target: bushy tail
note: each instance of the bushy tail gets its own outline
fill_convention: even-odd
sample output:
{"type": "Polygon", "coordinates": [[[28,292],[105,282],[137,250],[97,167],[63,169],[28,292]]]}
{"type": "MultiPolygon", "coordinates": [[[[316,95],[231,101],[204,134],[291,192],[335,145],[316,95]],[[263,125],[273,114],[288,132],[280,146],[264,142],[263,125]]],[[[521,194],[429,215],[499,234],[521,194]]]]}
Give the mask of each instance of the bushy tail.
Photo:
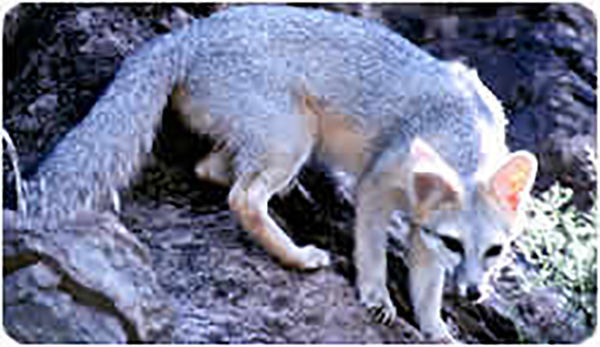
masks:
{"type": "Polygon", "coordinates": [[[26,184],[26,201],[29,215],[53,219],[64,217],[79,209],[94,209],[105,208],[112,200],[114,204],[118,189],[127,186],[138,171],[145,157],[150,153],[155,132],[170,93],[182,75],[184,66],[180,33],[162,36],[150,42],[124,61],[113,82],[93,107],[88,115],[58,143],[56,147],[41,164],[36,173],[26,184]]]}

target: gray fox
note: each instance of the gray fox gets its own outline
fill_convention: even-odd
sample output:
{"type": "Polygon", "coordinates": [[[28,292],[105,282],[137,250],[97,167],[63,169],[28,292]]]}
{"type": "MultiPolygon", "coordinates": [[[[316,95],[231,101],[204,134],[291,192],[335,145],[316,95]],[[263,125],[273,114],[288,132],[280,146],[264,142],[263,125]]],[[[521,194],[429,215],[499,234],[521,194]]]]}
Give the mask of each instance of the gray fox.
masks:
{"type": "Polygon", "coordinates": [[[312,152],[319,154],[331,167],[343,169],[356,177],[355,194],[357,216],[354,251],[359,299],[380,322],[391,323],[397,313],[386,287],[386,228],[392,212],[400,210],[409,229],[409,283],[411,299],[419,328],[432,339],[452,339],[439,314],[445,277],[454,284],[457,294],[473,300],[480,299],[485,276],[516,231],[520,205],[531,189],[537,168],[536,158],[524,151],[509,153],[504,138],[505,119],[499,102],[472,71],[455,62],[441,62],[378,23],[339,14],[278,6],[240,6],[212,15],[179,31],[156,38],[124,61],[115,79],[81,123],[64,137],[27,183],[27,202],[30,214],[55,219],[83,208],[98,209],[118,205],[118,191],[128,185],[146,158],[169,96],[191,130],[211,136],[222,145],[196,166],[197,176],[232,185],[227,202],[242,224],[269,253],[284,265],[302,269],[317,269],[331,263],[327,252],[312,245],[298,247],[268,214],[269,199],[287,187],[312,152]]]}

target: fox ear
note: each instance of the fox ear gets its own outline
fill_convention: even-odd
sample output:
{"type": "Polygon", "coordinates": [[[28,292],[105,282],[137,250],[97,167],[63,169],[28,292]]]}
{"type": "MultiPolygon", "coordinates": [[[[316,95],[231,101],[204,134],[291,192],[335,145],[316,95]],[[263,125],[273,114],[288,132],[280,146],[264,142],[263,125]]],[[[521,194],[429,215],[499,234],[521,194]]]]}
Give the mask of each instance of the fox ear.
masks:
{"type": "Polygon", "coordinates": [[[416,138],[411,145],[409,156],[410,170],[408,190],[411,203],[414,210],[422,217],[429,211],[436,209],[451,207],[459,205],[462,198],[462,186],[456,172],[440,157],[438,153],[425,142],[419,138],[416,138]]]}
{"type": "Polygon", "coordinates": [[[534,182],[537,170],[537,160],[531,153],[524,151],[518,151],[509,155],[503,164],[496,171],[491,177],[487,185],[499,203],[513,213],[517,211],[523,199],[530,191],[534,182]]]}

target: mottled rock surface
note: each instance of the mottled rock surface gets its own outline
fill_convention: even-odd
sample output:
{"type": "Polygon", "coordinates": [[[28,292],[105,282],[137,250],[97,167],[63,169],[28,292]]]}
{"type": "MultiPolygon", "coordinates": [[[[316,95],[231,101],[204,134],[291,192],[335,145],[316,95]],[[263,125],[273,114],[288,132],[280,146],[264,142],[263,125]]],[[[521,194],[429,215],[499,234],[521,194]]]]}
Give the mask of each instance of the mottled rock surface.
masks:
{"type": "Polygon", "coordinates": [[[171,337],[173,312],[168,298],[157,282],[147,248],[112,215],[82,212],[71,220],[64,221],[60,226],[52,227],[21,220],[11,213],[4,213],[4,242],[3,246],[4,272],[4,324],[8,334],[20,342],[89,343],[160,341],[169,341],[171,337]]]}

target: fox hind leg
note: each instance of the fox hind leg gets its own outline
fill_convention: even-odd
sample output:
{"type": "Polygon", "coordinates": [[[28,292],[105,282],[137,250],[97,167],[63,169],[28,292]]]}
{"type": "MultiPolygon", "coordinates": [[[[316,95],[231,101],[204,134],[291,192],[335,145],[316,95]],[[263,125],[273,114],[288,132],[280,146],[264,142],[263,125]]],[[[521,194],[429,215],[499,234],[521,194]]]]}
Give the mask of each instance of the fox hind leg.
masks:
{"type": "Polygon", "coordinates": [[[268,203],[271,197],[285,188],[294,177],[310,153],[311,141],[301,136],[296,142],[293,138],[277,141],[272,141],[267,145],[260,147],[266,149],[264,153],[258,154],[254,151],[244,148],[235,155],[234,166],[236,170],[236,178],[229,195],[229,204],[231,209],[236,212],[244,228],[251,232],[252,236],[274,257],[286,266],[305,270],[316,269],[330,264],[328,253],[312,245],[299,247],[293,241],[276,223],[270,216],[268,212],[268,203]]]}

